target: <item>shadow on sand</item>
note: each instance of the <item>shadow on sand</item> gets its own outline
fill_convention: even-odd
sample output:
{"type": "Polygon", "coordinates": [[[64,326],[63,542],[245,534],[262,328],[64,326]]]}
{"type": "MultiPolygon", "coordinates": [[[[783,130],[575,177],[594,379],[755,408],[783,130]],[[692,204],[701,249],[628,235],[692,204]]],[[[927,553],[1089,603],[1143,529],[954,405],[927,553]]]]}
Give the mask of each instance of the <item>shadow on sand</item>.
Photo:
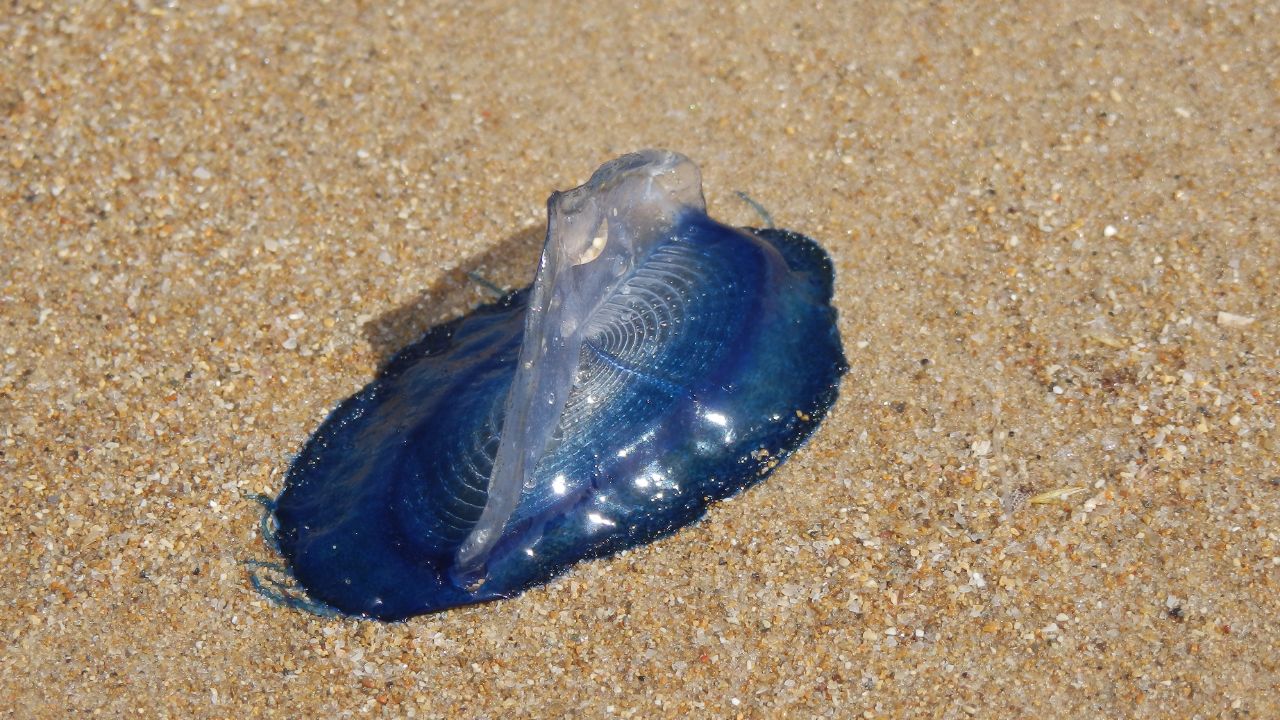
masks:
{"type": "MultiPolygon", "coordinates": [[[[441,276],[410,301],[371,320],[361,328],[377,358],[379,375],[399,351],[416,342],[431,328],[458,317],[483,304],[496,301],[510,291],[523,288],[532,283],[547,230],[544,223],[523,228],[487,250],[468,257],[453,270],[441,276]]],[[[739,191],[735,194],[759,215],[768,229],[776,226],[768,210],[744,192],[739,191]]]]}
{"type": "Polygon", "coordinates": [[[438,278],[411,300],[365,323],[362,332],[378,360],[379,373],[399,351],[423,337],[427,330],[466,313],[479,305],[495,301],[508,291],[525,287],[532,282],[545,234],[545,226],[538,225],[521,229],[489,249],[466,258],[457,267],[438,278]]]}

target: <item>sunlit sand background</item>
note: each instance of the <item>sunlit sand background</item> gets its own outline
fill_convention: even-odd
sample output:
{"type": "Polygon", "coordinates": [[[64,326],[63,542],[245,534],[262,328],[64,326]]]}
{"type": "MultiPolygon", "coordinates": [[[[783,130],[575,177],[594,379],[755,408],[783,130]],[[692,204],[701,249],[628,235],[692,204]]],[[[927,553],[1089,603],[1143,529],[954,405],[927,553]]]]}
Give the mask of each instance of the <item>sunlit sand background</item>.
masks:
{"type": "Polygon", "coordinates": [[[626,4],[151,2],[17,5],[0,14],[0,703],[12,717],[815,717],[1275,717],[1280,715],[1280,314],[1280,5],[1269,3],[626,4]],[[701,164],[710,213],[730,223],[760,224],[743,191],[786,226],[822,241],[838,266],[836,303],[851,369],[836,408],[812,441],[766,483],[714,508],[705,521],[653,545],[583,567],[510,601],[391,624],[320,618],[270,604],[250,588],[245,561],[273,559],[259,536],[255,493],[276,494],[291,455],[337,402],[367,382],[392,351],[489,296],[468,272],[512,288],[531,279],[549,192],[580,184],[605,159],[650,145],[682,151],[701,164]]]}

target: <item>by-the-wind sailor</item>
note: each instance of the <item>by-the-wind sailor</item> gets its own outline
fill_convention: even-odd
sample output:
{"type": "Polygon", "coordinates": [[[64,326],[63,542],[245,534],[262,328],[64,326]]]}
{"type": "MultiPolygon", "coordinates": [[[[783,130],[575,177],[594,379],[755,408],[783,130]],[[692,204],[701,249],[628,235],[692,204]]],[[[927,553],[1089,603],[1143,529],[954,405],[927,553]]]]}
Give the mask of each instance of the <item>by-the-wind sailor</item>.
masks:
{"type": "Polygon", "coordinates": [[[274,509],[278,544],[294,577],[313,600],[347,614],[394,619],[513,595],[562,573],[574,563],[648,542],[701,518],[709,504],[758,482],[809,436],[834,401],[846,366],[830,300],[834,273],[827,254],[811,240],[787,231],[732,229],[706,216],[697,167],[680,154],[651,150],[618,158],[601,167],[584,186],[550,197],[547,237],[533,286],[434,329],[395,359],[377,379],[336,408],[295,459],[274,509]]]}

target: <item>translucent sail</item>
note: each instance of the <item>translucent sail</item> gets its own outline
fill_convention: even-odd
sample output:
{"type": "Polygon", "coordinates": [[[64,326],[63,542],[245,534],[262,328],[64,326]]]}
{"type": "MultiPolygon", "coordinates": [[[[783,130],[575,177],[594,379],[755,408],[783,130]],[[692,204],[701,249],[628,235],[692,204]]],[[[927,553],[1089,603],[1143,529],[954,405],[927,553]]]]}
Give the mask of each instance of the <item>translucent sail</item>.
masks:
{"type": "Polygon", "coordinates": [[[534,473],[557,426],[576,377],[584,336],[592,316],[603,306],[653,247],[667,240],[680,213],[687,208],[705,211],[699,169],[686,157],[669,151],[648,150],[618,158],[602,166],[585,185],[549,198],[547,236],[528,307],[517,370],[506,401],[505,419],[481,517],[456,553],[456,578],[472,585],[484,581],[484,566],[526,489],[534,485],[534,473]]]}

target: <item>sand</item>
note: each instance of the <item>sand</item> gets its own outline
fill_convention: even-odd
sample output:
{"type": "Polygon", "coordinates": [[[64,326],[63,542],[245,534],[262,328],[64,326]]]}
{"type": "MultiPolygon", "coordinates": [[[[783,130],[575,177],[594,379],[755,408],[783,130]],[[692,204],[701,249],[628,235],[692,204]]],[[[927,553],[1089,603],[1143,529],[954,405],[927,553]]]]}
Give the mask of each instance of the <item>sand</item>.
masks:
{"type": "Polygon", "coordinates": [[[908,5],[626,4],[147,2],[15,5],[0,16],[0,474],[0,710],[12,717],[1017,717],[1280,717],[1280,81],[1280,4],[914,3],[908,5]],[[605,159],[649,145],[681,150],[701,165],[711,214],[742,225],[761,222],[739,190],[766,206],[780,224],[822,240],[838,266],[836,302],[850,366],[838,405],[812,441],[766,483],[714,508],[703,522],[653,545],[583,567],[513,600],[391,624],[320,618],[271,604],[251,589],[244,562],[268,559],[253,493],[278,493],[290,457],[331,408],[425,328],[486,299],[468,270],[510,287],[531,279],[547,194],[581,183],[605,159]]]}

